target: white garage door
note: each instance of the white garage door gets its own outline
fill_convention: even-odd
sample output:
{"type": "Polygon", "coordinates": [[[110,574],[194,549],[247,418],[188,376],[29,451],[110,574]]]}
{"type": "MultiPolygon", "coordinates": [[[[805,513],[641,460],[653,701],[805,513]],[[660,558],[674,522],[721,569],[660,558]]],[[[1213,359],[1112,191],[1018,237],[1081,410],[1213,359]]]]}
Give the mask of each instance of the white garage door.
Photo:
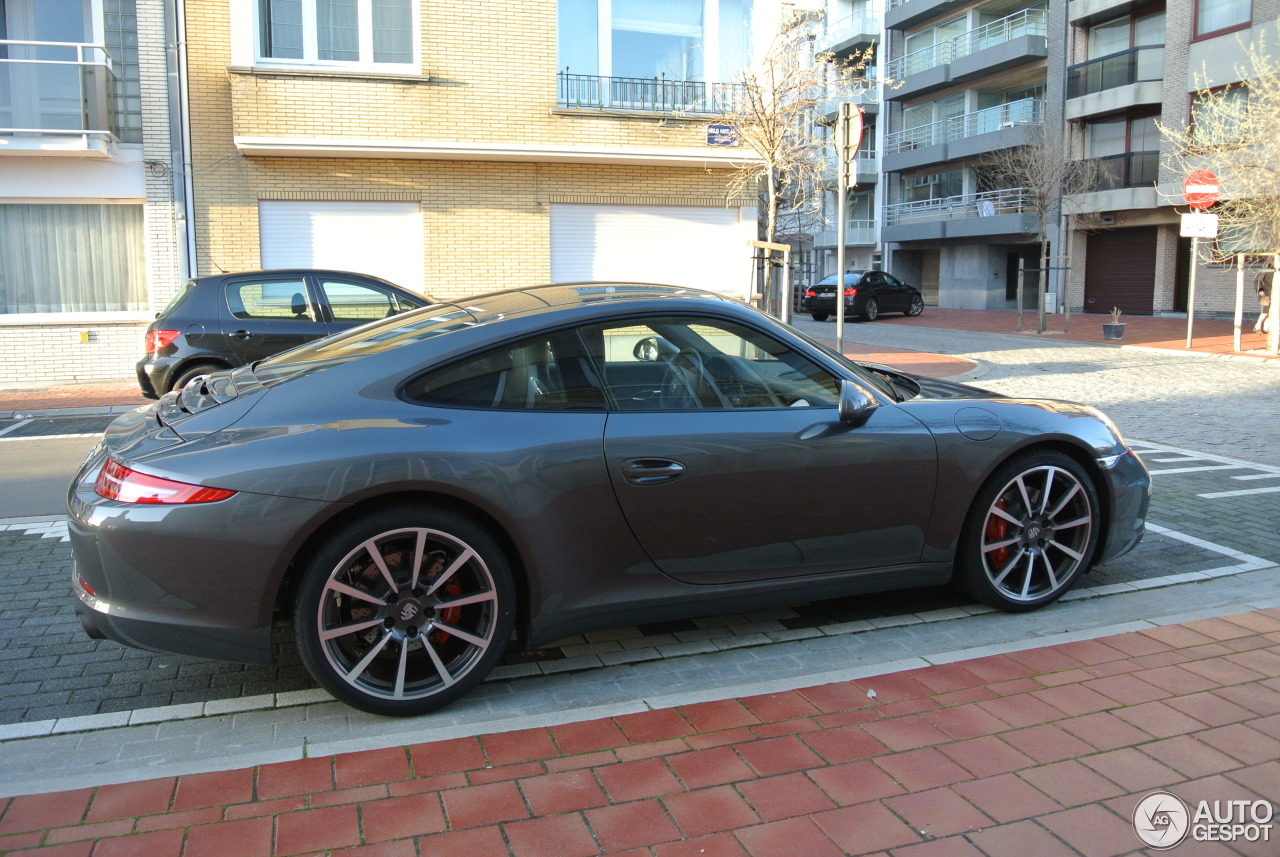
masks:
{"type": "Polygon", "coordinates": [[[551,278],[558,282],[601,280],[654,283],[706,289],[741,298],[751,286],[751,249],[747,243],[756,236],[755,209],[676,206],[553,204],[551,208],[551,278]]]}
{"type": "Polygon", "coordinates": [[[339,269],[378,276],[416,292],[423,291],[423,230],[419,204],[411,202],[360,202],[260,201],[259,206],[260,242],[262,265],[266,269],[299,267],[339,269]]]}

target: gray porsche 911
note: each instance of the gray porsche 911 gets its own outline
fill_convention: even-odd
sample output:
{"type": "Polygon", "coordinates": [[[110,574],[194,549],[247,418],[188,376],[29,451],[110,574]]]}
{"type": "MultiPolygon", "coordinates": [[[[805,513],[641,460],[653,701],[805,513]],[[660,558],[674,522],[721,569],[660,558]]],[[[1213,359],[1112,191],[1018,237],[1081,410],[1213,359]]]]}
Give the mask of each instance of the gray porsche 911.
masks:
{"type": "Polygon", "coordinates": [[[211,374],[113,422],[74,480],[68,495],[78,611],[88,634],[150,649],[251,663],[270,662],[273,617],[288,616],[304,664],[330,693],[357,708],[388,715],[420,714],[451,702],[482,681],[514,637],[527,648],[593,629],[954,581],[974,597],[1008,611],[1030,610],[1058,599],[1090,566],[1124,554],[1141,539],[1151,488],[1147,471],[1106,416],[1086,405],[1014,398],[851,361],[743,304],[715,294],[659,286],[589,283],[506,291],[430,306],[350,330],[241,368],[211,374]]]}

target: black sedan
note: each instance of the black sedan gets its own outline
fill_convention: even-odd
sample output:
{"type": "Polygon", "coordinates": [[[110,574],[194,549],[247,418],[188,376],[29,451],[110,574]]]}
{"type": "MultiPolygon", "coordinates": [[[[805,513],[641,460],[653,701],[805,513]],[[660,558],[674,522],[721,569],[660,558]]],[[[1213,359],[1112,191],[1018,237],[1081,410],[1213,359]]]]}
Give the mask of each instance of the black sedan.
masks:
{"type": "Polygon", "coordinates": [[[1105,415],[1085,405],[1019,399],[851,362],[744,304],[707,292],[624,284],[570,284],[502,292],[432,306],[333,336],[248,366],[207,376],[113,422],[69,488],[69,512],[77,609],[87,632],[139,647],[245,662],[269,662],[273,617],[286,614],[307,668],[334,696],[367,711],[401,715],[425,712],[454,700],[481,681],[513,637],[529,648],[587,630],[956,580],[971,595],[1011,612],[1041,607],[1064,594],[1088,568],[1131,550],[1143,534],[1150,482],[1146,469],[1105,415]]]}
{"type": "MultiPolygon", "coordinates": [[[[908,316],[920,315],[924,307],[923,297],[917,289],[882,271],[850,271],[845,273],[844,284],[845,313],[850,317],[859,317],[866,321],[874,321],[882,312],[900,312],[908,316]]],[[[802,311],[809,313],[815,321],[824,321],[836,313],[835,293],[838,275],[832,273],[804,291],[801,303],[802,311]]]]}
{"type": "Polygon", "coordinates": [[[426,305],[429,300],[376,277],[344,271],[308,269],[285,269],[210,275],[189,280],[148,327],[144,340],[145,354],[135,367],[142,395],[154,399],[173,389],[180,389],[197,376],[250,363],[336,332],[426,305]]]}

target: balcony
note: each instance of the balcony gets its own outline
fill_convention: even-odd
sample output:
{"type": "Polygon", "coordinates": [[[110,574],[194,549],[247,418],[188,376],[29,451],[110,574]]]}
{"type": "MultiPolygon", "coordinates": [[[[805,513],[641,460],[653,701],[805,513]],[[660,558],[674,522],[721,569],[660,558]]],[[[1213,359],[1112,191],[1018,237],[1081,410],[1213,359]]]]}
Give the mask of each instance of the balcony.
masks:
{"type": "Polygon", "coordinates": [[[934,45],[891,60],[885,70],[890,79],[903,81],[902,86],[886,95],[890,98],[900,100],[994,73],[1031,61],[1048,57],[1047,12],[1043,9],[1026,9],[934,45]]]}
{"type": "Polygon", "coordinates": [[[1163,101],[1163,44],[1133,48],[1069,67],[1066,113],[1069,119],[1119,111],[1142,105],[1160,105],[1163,101]]]}
{"type": "Polygon", "coordinates": [[[864,49],[879,40],[883,19],[879,13],[871,11],[862,11],[841,19],[828,26],[825,34],[820,43],[821,49],[830,51],[838,56],[852,51],[864,49]]]}
{"type": "Polygon", "coordinates": [[[1011,188],[1000,190],[895,204],[885,207],[882,239],[887,242],[897,242],[1035,234],[1037,230],[1032,193],[1027,188],[1011,188]]]}
{"type": "Polygon", "coordinates": [[[822,102],[818,109],[820,113],[834,119],[838,111],[840,102],[847,101],[857,104],[865,114],[878,114],[880,108],[882,84],[877,77],[869,77],[861,79],[865,82],[865,87],[852,97],[828,99],[822,102]]]}
{"type": "MultiPolygon", "coordinates": [[[[875,221],[870,219],[859,219],[846,221],[845,239],[844,246],[876,246],[876,234],[875,221]]],[[[838,231],[832,223],[832,228],[817,233],[814,237],[814,249],[829,249],[837,246],[837,239],[838,231]]]]}
{"type": "Polygon", "coordinates": [[[563,109],[591,111],[621,111],[630,113],[723,115],[732,111],[745,97],[745,87],[740,84],[666,79],[664,75],[653,78],[611,77],[571,73],[566,70],[558,73],[557,106],[563,109]]]}
{"type": "Polygon", "coordinates": [[[968,113],[926,125],[894,132],[886,136],[883,169],[888,172],[898,172],[923,166],[967,158],[980,154],[1028,144],[1031,130],[1042,126],[1044,119],[1044,103],[1042,99],[1029,98],[968,113]]]}
{"type": "Polygon", "coordinates": [[[0,40],[0,154],[37,155],[83,157],[107,157],[117,139],[110,99],[115,83],[110,56],[102,45],[32,41],[0,40]]]}
{"type": "Polygon", "coordinates": [[[888,0],[886,5],[885,24],[888,29],[900,29],[909,27],[947,11],[965,6],[968,0],[888,0]]]}
{"type": "Polygon", "coordinates": [[[1098,179],[1092,192],[1076,195],[1073,199],[1074,206],[1080,211],[1113,211],[1153,209],[1159,206],[1159,195],[1156,189],[1158,179],[1160,156],[1159,151],[1141,151],[1125,153],[1094,159],[1099,168],[1098,179]]]}

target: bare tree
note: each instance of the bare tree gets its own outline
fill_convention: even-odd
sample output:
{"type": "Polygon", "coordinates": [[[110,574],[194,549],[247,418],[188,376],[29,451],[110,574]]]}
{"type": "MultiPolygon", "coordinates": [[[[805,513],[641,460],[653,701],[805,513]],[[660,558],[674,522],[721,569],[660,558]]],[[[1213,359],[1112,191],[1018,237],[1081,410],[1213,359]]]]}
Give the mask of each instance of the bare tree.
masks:
{"type": "MultiPolygon", "coordinates": [[[[1261,39],[1246,48],[1246,61],[1235,69],[1239,84],[1223,88],[1210,88],[1207,80],[1199,76],[1193,97],[1191,125],[1160,126],[1166,145],[1163,164],[1176,175],[1185,176],[1195,169],[1208,169],[1217,175],[1221,201],[1212,209],[1219,219],[1219,247],[1252,254],[1265,254],[1277,258],[1280,253],[1280,71],[1261,39]]],[[[1280,351],[1280,301],[1271,300],[1267,351],[1274,355],[1280,351]]],[[[1208,262],[1215,251],[1212,242],[1205,242],[1205,258],[1208,262]]]]}
{"type": "MultiPolygon", "coordinates": [[[[1039,283],[1044,283],[1050,268],[1049,248],[1050,232],[1056,226],[1060,215],[1069,215],[1078,220],[1087,220],[1089,216],[1080,204],[1079,195],[1105,188],[1107,176],[1099,161],[1072,159],[1066,134],[1051,132],[1044,122],[1026,126],[1024,144],[994,152],[980,160],[978,168],[979,190],[1016,191],[1020,210],[1034,218],[1040,244],[1039,283]]],[[[1041,284],[1037,289],[1037,333],[1044,333],[1046,328],[1045,288],[1041,284]]]]}
{"type": "Polygon", "coordinates": [[[821,13],[795,11],[787,12],[769,50],[755,68],[742,75],[743,94],[727,112],[724,121],[732,126],[740,143],[756,152],[760,159],[739,168],[729,180],[730,195],[763,193],[765,200],[763,240],[774,242],[778,236],[780,212],[792,212],[800,219],[821,217],[821,198],[827,182],[828,135],[821,126],[828,105],[870,90],[875,81],[863,77],[874,50],[870,48],[845,60],[813,50],[821,13]]]}

